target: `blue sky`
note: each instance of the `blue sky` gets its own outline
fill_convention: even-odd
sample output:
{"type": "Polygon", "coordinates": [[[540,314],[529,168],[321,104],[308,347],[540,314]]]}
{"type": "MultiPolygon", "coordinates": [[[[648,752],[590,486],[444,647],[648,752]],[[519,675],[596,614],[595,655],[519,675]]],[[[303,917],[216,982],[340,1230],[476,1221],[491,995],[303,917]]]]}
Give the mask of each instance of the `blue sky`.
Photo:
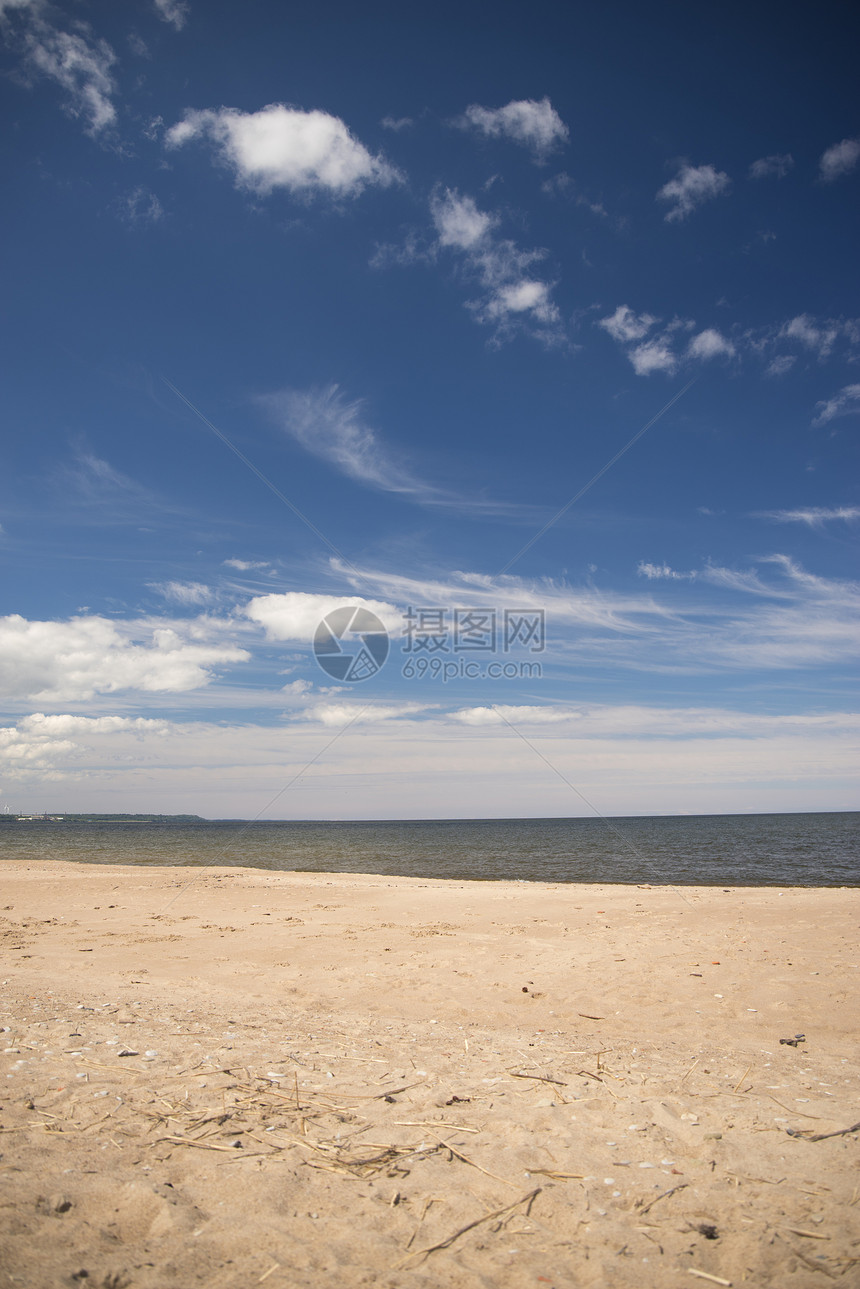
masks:
{"type": "MultiPolygon", "coordinates": [[[[192,811],[208,816],[315,818],[606,815],[856,808],[857,434],[860,405],[860,311],[856,288],[860,135],[852,54],[858,27],[847,6],[828,4],[796,23],[778,6],[436,4],[426,15],[392,4],[300,6],[153,0],[122,4],[0,0],[4,278],[0,799],[15,810],[192,811]],[[316,626],[329,612],[348,605],[372,610],[391,637],[385,665],[362,681],[326,674],[313,653],[316,626]],[[515,617],[543,623],[542,647],[503,635],[515,617]],[[408,610],[425,611],[418,634],[403,635],[408,610]]],[[[363,641],[348,629],[342,647],[353,656],[363,641]]]]}

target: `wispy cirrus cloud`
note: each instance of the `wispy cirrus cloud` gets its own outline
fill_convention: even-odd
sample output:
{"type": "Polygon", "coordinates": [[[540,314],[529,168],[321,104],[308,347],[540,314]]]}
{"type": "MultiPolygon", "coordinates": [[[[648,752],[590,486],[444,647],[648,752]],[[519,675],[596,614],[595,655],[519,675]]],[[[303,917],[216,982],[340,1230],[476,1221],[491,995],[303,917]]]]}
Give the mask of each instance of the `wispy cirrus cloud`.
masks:
{"type": "Polygon", "coordinates": [[[860,413],[860,384],[851,384],[845,386],[836,394],[829,399],[820,401],[816,406],[816,412],[813,422],[814,426],[821,426],[837,418],[860,413]]]}
{"type": "Polygon", "coordinates": [[[366,421],[364,400],[346,398],[336,383],[327,387],[304,390],[289,389],[261,397],[257,400],[284,431],[308,452],[327,461],[349,477],[367,485],[391,492],[409,494],[433,492],[432,488],[416,479],[404,464],[397,463],[392,452],[381,442],[377,433],[366,421]]]}
{"type": "Polygon", "coordinates": [[[117,112],[114,102],[117,87],[112,72],[117,57],[107,41],[96,38],[86,23],[77,20],[70,24],[75,29],[69,30],[55,22],[55,10],[44,0],[3,0],[0,4],[0,30],[7,43],[22,54],[22,69],[25,79],[33,83],[42,76],[60,87],[64,95],[63,106],[68,115],[85,122],[87,132],[94,136],[101,135],[117,122],[117,112]]]}
{"type": "Polygon", "coordinates": [[[419,505],[453,509],[475,516],[534,516],[533,509],[522,504],[499,501],[473,494],[467,495],[436,486],[415,474],[407,461],[399,458],[395,450],[388,446],[367,419],[364,399],[348,399],[336,383],[327,387],[304,390],[288,389],[259,397],[257,401],[279,427],[305,450],[323,460],[348,477],[364,485],[401,496],[419,505]]]}
{"type": "Polygon", "coordinates": [[[204,584],[196,582],[165,581],[167,582],[153,582],[146,584],[164,599],[187,607],[202,606],[213,603],[217,598],[217,592],[204,584]]]}
{"type": "Polygon", "coordinates": [[[664,218],[668,222],[681,222],[704,203],[728,192],[732,182],[727,174],[710,165],[693,166],[684,163],[674,178],[666,183],[657,193],[657,200],[672,203],[664,218]]]}
{"type": "Polygon", "coordinates": [[[210,142],[219,161],[232,171],[237,185],[264,196],[279,188],[307,197],[322,194],[340,197],[356,196],[369,184],[388,185],[400,178],[396,169],[380,156],[374,156],[352,135],[342,119],[320,110],[305,111],[276,102],[252,113],[229,107],[187,111],[181,120],[167,131],[165,142],[168,149],[177,149],[192,141],[210,142]]]}
{"type": "Polygon", "coordinates": [[[157,14],[164,22],[174,27],[178,31],[182,30],[187,23],[190,12],[190,5],[184,0],[154,0],[154,7],[157,14]]]}
{"type": "Polygon", "coordinates": [[[566,142],[569,136],[569,130],[547,97],[540,100],[515,100],[500,108],[490,108],[472,104],[455,123],[463,129],[472,130],[487,137],[506,138],[527,147],[537,162],[543,161],[549,152],[566,142]]]}
{"type": "Polygon", "coordinates": [[[513,604],[522,609],[543,609],[555,666],[606,666],[658,673],[731,673],[753,669],[768,672],[855,664],[860,647],[860,584],[848,580],[822,578],[810,573],[786,555],[778,554],[762,558],[749,568],[732,568],[710,563],[680,575],[668,565],[640,564],[649,586],[645,593],[614,593],[595,587],[462,573],[439,579],[408,578],[368,568],[361,570],[360,582],[348,568],[339,570],[357,585],[372,587],[394,604],[443,604],[461,608],[513,604]],[[661,580],[679,584],[670,598],[660,599],[658,590],[661,580]],[[689,584],[679,599],[681,583],[689,584]]]}
{"type": "Polygon", "coordinates": [[[860,137],[844,139],[826,149],[820,158],[819,167],[820,178],[825,182],[831,182],[851,172],[856,166],[860,157],[860,137]]]}
{"type": "Polygon", "coordinates": [[[840,507],[811,507],[792,509],[752,512],[754,517],[781,523],[800,523],[814,529],[821,529],[826,523],[837,522],[853,523],[860,520],[860,507],[852,506],[842,506],[840,507]]]}

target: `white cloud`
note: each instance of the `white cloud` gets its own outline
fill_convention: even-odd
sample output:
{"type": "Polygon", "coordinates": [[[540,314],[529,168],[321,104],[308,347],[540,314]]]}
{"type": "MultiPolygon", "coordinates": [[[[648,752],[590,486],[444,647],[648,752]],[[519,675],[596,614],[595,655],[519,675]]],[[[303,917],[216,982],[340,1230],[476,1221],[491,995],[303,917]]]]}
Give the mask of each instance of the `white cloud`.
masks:
{"type": "MultiPolygon", "coordinates": [[[[648,313],[636,314],[626,305],[620,305],[612,315],[599,320],[596,324],[607,332],[615,341],[626,348],[627,356],[637,375],[646,376],[659,371],[671,374],[677,370],[682,360],[675,348],[677,334],[694,330],[695,323],[676,318],[659,332],[644,339],[659,322],[658,318],[648,313]]],[[[719,356],[730,357],[736,354],[735,345],[714,328],[707,328],[692,337],[683,356],[685,360],[706,361],[719,356]]]]}
{"type": "Polygon", "coordinates": [[[223,561],[224,565],[240,571],[268,570],[271,566],[268,562],[262,561],[248,561],[236,558],[230,558],[223,561]]]}
{"type": "MultiPolygon", "coordinates": [[[[536,519],[541,513],[523,503],[498,501],[474,492],[467,494],[439,488],[419,478],[400,462],[364,418],[364,400],[346,398],[335,384],[327,388],[302,391],[287,390],[257,398],[277,424],[306,450],[362,484],[400,495],[419,505],[451,509],[477,517],[500,516],[536,519]]],[[[530,298],[520,303],[540,317],[540,301],[530,298]]],[[[507,311],[514,311],[516,300],[506,303],[507,311]]],[[[528,284],[519,284],[524,291],[528,284]]]]}
{"type": "Polygon", "coordinates": [[[237,184],[264,196],[278,188],[305,195],[325,192],[338,196],[355,196],[368,184],[389,184],[398,177],[396,170],[380,157],[374,157],[350,132],[342,120],[321,110],[304,111],[281,104],[271,104],[256,112],[244,113],[234,107],[189,112],[165,134],[168,148],[177,148],[192,140],[205,139],[213,143],[221,160],[233,171],[237,184]]]}
{"type": "Polygon", "coordinates": [[[29,621],[18,615],[0,618],[0,695],[17,700],[26,696],[41,702],[72,701],[120,691],[180,692],[206,685],[213,679],[214,668],[249,658],[245,649],[217,640],[218,626],[207,621],[166,624],[158,620],[121,623],[90,615],[64,621],[29,621]]]}
{"type": "Polygon", "coordinates": [[[437,248],[458,250],[464,254],[468,266],[485,290],[481,299],[468,302],[468,306],[478,321],[494,325],[496,341],[506,338],[518,324],[527,326],[535,337],[548,344],[558,343],[562,338],[561,318],[557,307],[550,298],[552,284],[535,278],[530,270],[546,255],[542,250],[522,251],[511,240],[495,237],[494,230],[497,220],[479,209],[471,197],[461,195],[456,190],[446,189],[435,193],[431,199],[431,212],[438,239],[437,248]]]}
{"type": "Polygon", "coordinates": [[[765,375],[777,377],[786,374],[796,363],[796,355],[779,355],[769,363],[765,375]]]}
{"type": "Polygon", "coordinates": [[[395,117],[387,116],[381,119],[380,124],[385,128],[395,132],[399,132],[414,125],[414,120],[409,117],[393,118],[395,117]]]}
{"type": "Polygon", "coordinates": [[[801,523],[813,528],[821,528],[826,523],[836,521],[851,523],[860,520],[860,507],[809,507],[790,510],[783,510],[755,512],[755,517],[767,519],[782,523],[801,523]]]}
{"type": "Polygon", "coordinates": [[[749,174],[752,179],[760,179],[772,177],[779,178],[785,177],[794,165],[793,157],[789,154],[773,154],[756,160],[750,165],[749,174]]]}
{"type": "Polygon", "coordinates": [[[782,326],[779,334],[781,338],[795,340],[814,353],[821,359],[827,358],[840,334],[841,325],[831,320],[819,322],[806,314],[797,316],[782,326]]]}
{"type": "Polygon", "coordinates": [[[860,639],[860,585],[846,580],[818,578],[782,554],[758,561],[763,570],[775,570],[776,576],[765,579],[757,568],[739,570],[710,564],[689,573],[690,593],[681,605],[676,595],[663,604],[649,587],[648,593],[616,594],[592,587],[578,588],[548,582],[534,583],[515,578],[459,573],[444,581],[413,579],[362,569],[359,580],[397,603],[470,607],[502,604],[544,609],[555,663],[575,667],[585,664],[629,668],[635,671],[709,673],[752,669],[770,671],[791,668],[820,668],[836,663],[854,665],[860,639]],[[712,589],[729,594],[716,597],[712,589]]]}
{"type": "Polygon", "coordinates": [[[451,719],[463,725],[479,727],[503,724],[505,720],[516,726],[523,724],[533,725],[554,724],[570,721],[574,714],[570,709],[564,708],[525,706],[513,706],[498,704],[492,707],[477,707],[461,709],[450,714],[451,719]]]}
{"type": "Polygon", "coordinates": [[[399,631],[402,625],[402,617],[393,604],[354,595],[338,596],[301,592],[285,592],[253,597],[243,611],[245,616],[263,627],[269,640],[297,642],[308,645],[313,641],[316,630],[323,618],[336,609],[351,605],[362,607],[375,614],[390,632],[399,631]]]}
{"type": "Polygon", "coordinates": [[[671,375],[678,367],[678,359],[672,350],[670,341],[664,336],[657,338],[635,346],[628,354],[630,360],[637,375],[646,376],[656,371],[663,371],[671,375]]]}
{"type": "Polygon", "coordinates": [[[133,224],[157,223],[164,217],[164,210],[157,196],[145,187],[138,186],[125,195],[119,202],[119,209],[124,218],[133,224]]]}
{"type": "Polygon", "coordinates": [[[466,128],[472,128],[489,137],[505,137],[528,147],[536,158],[541,160],[555,147],[566,142],[569,136],[569,130],[553,107],[548,96],[539,101],[529,100],[512,101],[503,107],[493,110],[476,104],[467,108],[462,119],[457,123],[466,128]]]}
{"type": "Polygon", "coordinates": [[[114,716],[90,717],[65,714],[49,715],[34,713],[19,720],[16,726],[0,727],[0,772],[5,780],[16,781],[34,779],[39,782],[64,778],[71,764],[83,757],[89,740],[117,748],[117,752],[107,751],[108,759],[121,760],[127,764],[129,759],[127,750],[118,754],[117,738],[120,745],[127,745],[129,737],[139,742],[149,738],[164,739],[170,732],[170,724],[163,720],[114,716]]]}
{"type": "Polygon", "coordinates": [[[445,190],[444,194],[435,195],[431,204],[431,210],[440,245],[444,247],[455,247],[462,250],[469,250],[483,241],[495,223],[493,217],[479,210],[474,200],[469,196],[462,197],[456,191],[445,190]]]}
{"type": "Polygon", "coordinates": [[[711,164],[695,167],[685,164],[680,169],[676,177],[665,184],[658,192],[656,199],[673,203],[664,218],[670,222],[681,221],[702,204],[728,191],[731,181],[726,173],[717,171],[711,164]]]}
{"type": "Polygon", "coordinates": [[[838,417],[860,413],[860,384],[852,384],[846,386],[829,400],[823,400],[816,404],[816,415],[813,422],[814,426],[821,426],[838,417]]]}
{"type": "MultiPolygon", "coordinates": [[[[715,706],[683,708],[629,704],[510,706],[501,709],[514,727],[528,730],[532,742],[604,815],[850,809],[845,768],[856,754],[859,717],[843,711],[776,716],[715,706]]],[[[311,770],[301,774],[269,813],[279,818],[365,818],[542,817],[587,814],[586,808],[495,714],[486,707],[370,721],[331,744],[311,770]]],[[[276,726],[190,722],[172,725],[167,735],[144,733],[143,756],[129,757],[128,733],[75,734],[75,747],[65,753],[56,748],[28,768],[23,757],[14,765],[15,795],[5,796],[16,809],[76,810],[83,796],[106,809],[192,811],[211,817],[254,817],[320,750],[326,741],[318,722],[293,720],[276,726]]],[[[351,718],[351,711],[331,726],[333,733],[351,718]]]]}
{"type": "Polygon", "coordinates": [[[212,602],[216,597],[215,592],[205,585],[197,582],[183,583],[175,581],[169,581],[162,583],[148,583],[149,587],[167,600],[187,606],[201,606],[212,602]]]}
{"type": "Polygon", "coordinates": [[[398,704],[370,703],[364,705],[360,703],[321,703],[305,708],[301,713],[299,719],[324,725],[330,727],[342,727],[351,721],[357,724],[372,724],[409,718],[429,710],[430,705],[422,703],[402,703],[398,704]]]}
{"type": "Polygon", "coordinates": [[[688,355],[693,358],[708,359],[720,356],[730,357],[735,355],[735,346],[718,331],[714,329],[706,329],[695,336],[690,342],[688,349],[688,355]]]}
{"type": "Polygon", "coordinates": [[[822,155],[820,159],[820,178],[826,182],[830,182],[848,173],[854,169],[860,159],[860,138],[847,138],[828,148],[822,155]]]}
{"type": "Polygon", "coordinates": [[[22,54],[27,72],[51,80],[65,92],[65,109],[71,117],[83,119],[90,134],[97,135],[115,123],[118,114],[112,100],[117,88],[111,71],[117,58],[110,45],[104,40],[97,40],[85,23],[75,22],[75,32],[64,31],[50,20],[48,5],[41,0],[33,0],[29,3],[13,0],[4,0],[0,7],[0,17],[22,54]]]}
{"type": "Polygon", "coordinates": [[[530,279],[524,279],[509,285],[500,286],[487,305],[487,317],[505,320],[509,314],[531,312],[536,319],[553,327],[558,321],[558,310],[549,298],[550,288],[546,283],[530,279]]]}
{"type": "Polygon", "coordinates": [[[620,343],[629,343],[641,340],[659,320],[646,312],[637,316],[627,305],[620,305],[611,316],[601,319],[597,325],[606,330],[613,339],[620,343]]]}
{"type": "Polygon", "coordinates": [[[154,0],[154,6],[159,17],[165,22],[171,25],[178,31],[182,30],[188,19],[191,6],[183,0],[154,0]]]}
{"type": "Polygon", "coordinates": [[[692,573],[680,573],[666,564],[658,565],[644,561],[640,561],[637,567],[637,573],[649,580],[691,580],[696,575],[692,573]]]}
{"type": "Polygon", "coordinates": [[[302,391],[286,390],[274,395],[263,396],[260,400],[285,431],[309,452],[328,461],[348,476],[366,484],[391,492],[428,494],[434,491],[412,477],[407,470],[394,462],[389,451],[381,444],[375,432],[363,419],[363,401],[345,399],[336,384],[325,389],[302,391]]]}

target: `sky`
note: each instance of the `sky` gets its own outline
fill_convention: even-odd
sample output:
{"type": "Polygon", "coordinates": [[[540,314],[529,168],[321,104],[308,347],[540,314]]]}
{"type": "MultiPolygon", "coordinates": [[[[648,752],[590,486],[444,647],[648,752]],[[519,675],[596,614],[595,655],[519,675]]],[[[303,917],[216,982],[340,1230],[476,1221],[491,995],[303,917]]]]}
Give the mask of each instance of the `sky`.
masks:
{"type": "Polygon", "coordinates": [[[857,253],[860,133],[854,54],[860,20],[845,3],[793,10],[782,5],[437,3],[429,9],[379,2],[306,6],[262,0],[0,0],[3,202],[2,469],[0,476],[0,805],[13,811],[188,812],[210,817],[312,819],[612,816],[856,809],[860,359],[857,253]]]}

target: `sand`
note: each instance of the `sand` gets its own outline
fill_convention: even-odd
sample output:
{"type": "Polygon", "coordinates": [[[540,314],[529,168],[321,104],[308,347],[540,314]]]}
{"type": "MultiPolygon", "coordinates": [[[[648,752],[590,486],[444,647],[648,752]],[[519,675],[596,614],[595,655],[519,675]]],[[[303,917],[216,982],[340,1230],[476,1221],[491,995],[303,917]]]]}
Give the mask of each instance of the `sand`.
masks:
{"type": "Polygon", "coordinates": [[[789,1287],[860,1284],[860,1131],[860,1081],[857,1054],[860,891],[454,882],[231,869],[207,871],[36,862],[3,864],[3,1066],[0,1076],[0,1271],[12,1286],[183,1287],[507,1287],[752,1285],[789,1287]]]}

